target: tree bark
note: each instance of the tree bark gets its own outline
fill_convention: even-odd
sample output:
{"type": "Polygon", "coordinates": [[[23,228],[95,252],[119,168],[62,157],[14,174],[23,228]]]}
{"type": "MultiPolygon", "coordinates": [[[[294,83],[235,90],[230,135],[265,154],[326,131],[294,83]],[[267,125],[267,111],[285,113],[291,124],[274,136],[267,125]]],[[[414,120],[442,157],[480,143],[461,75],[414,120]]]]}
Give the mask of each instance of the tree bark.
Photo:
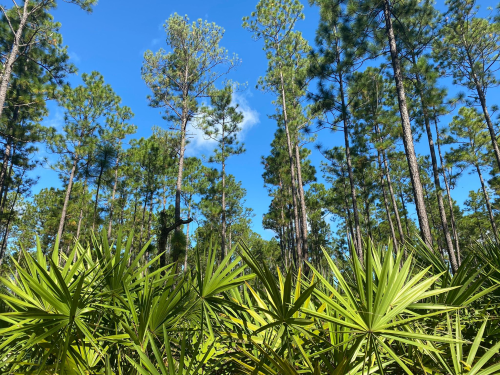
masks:
{"type": "Polygon", "coordinates": [[[295,226],[295,230],[296,240],[295,238],[296,245],[298,262],[301,263],[303,259],[302,246],[300,228],[297,199],[297,190],[295,184],[296,184],[295,171],[294,165],[293,150],[289,128],[286,103],[285,91],[283,74],[280,69],[281,88],[282,104],[285,131],[286,137],[289,162],[291,177],[291,182],[293,209],[295,226]]]}
{"type": "Polygon", "coordinates": [[[108,236],[109,239],[111,236],[112,227],[113,213],[113,205],[117,188],[118,180],[118,173],[119,159],[119,155],[116,160],[115,169],[115,177],[112,194],[111,200],[109,206],[110,213],[109,214],[108,236]]]}
{"type": "MultiPolygon", "coordinates": [[[[420,102],[422,109],[424,118],[424,122],[430,151],[434,182],[440,217],[446,243],[446,247],[450,261],[453,273],[456,273],[460,264],[460,259],[457,259],[449,230],[442,194],[442,191],[440,183],[439,174],[435,149],[430,123],[429,116],[421,88],[421,82],[418,72],[416,76],[418,92],[419,92],[420,102]]],[[[416,65],[415,59],[413,59],[414,65],[416,65]]]]}
{"type": "Polygon", "coordinates": [[[301,220],[302,226],[301,224],[302,238],[302,244],[303,252],[302,250],[303,259],[307,259],[308,247],[308,236],[307,219],[307,215],[304,192],[302,176],[301,169],[301,163],[300,152],[298,142],[295,146],[295,156],[297,168],[298,187],[300,204],[301,212],[301,220]]]}
{"type": "Polygon", "coordinates": [[[434,121],[436,133],[438,150],[442,172],[444,182],[445,182],[448,204],[449,205],[451,222],[453,234],[455,242],[455,246],[457,253],[458,259],[461,259],[460,251],[459,239],[456,224],[450,188],[446,174],[446,169],[443,156],[442,155],[440,138],[440,134],[436,118],[435,117],[434,121]]]}
{"type": "Polygon", "coordinates": [[[12,144],[12,139],[10,136],[7,141],[6,147],[4,152],[2,164],[2,168],[0,174],[0,197],[4,196],[3,195],[3,192],[5,188],[5,181],[7,173],[7,169],[9,164],[12,144]]]}
{"type": "Polygon", "coordinates": [[[490,201],[486,186],[483,179],[481,171],[479,165],[476,164],[475,166],[480,180],[483,193],[485,200],[486,205],[488,212],[490,222],[494,236],[497,242],[499,241],[498,236],[498,234],[490,201]]]}
{"type": "Polygon", "coordinates": [[[65,222],[70,197],[72,189],[73,183],[74,178],[78,162],[78,159],[75,155],[72,168],[70,174],[68,184],[66,191],[64,202],[59,225],[56,240],[55,247],[58,248],[61,240],[65,222]]]}
{"type": "Polygon", "coordinates": [[[401,218],[399,214],[399,210],[396,199],[396,196],[394,192],[390,175],[389,168],[385,151],[382,152],[382,157],[384,165],[384,171],[390,194],[393,208],[396,220],[396,222],[401,243],[404,243],[404,233],[402,227],[401,218]]]}
{"type": "MultiPolygon", "coordinates": [[[[225,189],[225,154],[224,156],[225,148],[225,144],[223,140],[222,145],[222,242],[222,248],[221,255],[223,260],[227,256],[226,243],[226,212],[225,189]]],[[[222,137],[224,140],[224,123],[222,126],[222,137]]]]}
{"type": "MultiPolygon", "coordinates": [[[[188,252],[190,243],[189,230],[190,223],[188,221],[186,231],[186,246],[184,264],[184,271],[188,270],[187,269],[188,252]]],[[[190,217],[191,210],[191,206],[189,203],[188,208],[188,217],[190,217]]]]}
{"type": "Polygon", "coordinates": [[[354,227],[355,241],[354,241],[356,253],[362,265],[363,263],[363,243],[360,224],[355,185],[350,151],[349,132],[349,125],[346,114],[347,108],[345,101],[345,96],[343,84],[343,77],[340,73],[339,82],[339,87],[342,105],[342,119],[344,127],[343,131],[344,135],[345,153],[346,157],[347,169],[350,186],[350,192],[352,203],[354,222],[354,227]]]}
{"type": "Polygon", "coordinates": [[[83,187],[82,192],[81,206],[78,225],[77,227],[76,240],[77,241],[78,241],[80,234],[82,221],[83,217],[83,213],[84,201],[87,185],[87,178],[85,178],[83,187]]]}
{"type": "Polygon", "coordinates": [[[396,251],[399,251],[399,247],[391,215],[386,193],[383,169],[381,154],[380,150],[377,150],[378,160],[380,172],[381,187],[383,196],[384,204],[386,211],[387,217],[389,224],[394,245],[396,249],[396,251]]]}
{"type": "Polygon", "coordinates": [[[3,69],[3,74],[1,75],[0,88],[0,117],[2,116],[3,110],[5,103],[12,71],[13,66],[16,60],[19,51],[19,47],[21,43],[21,38],[28,19],[28,6],[30,2],[29,0],[24,1],[23,9],[18,28],[15,34],[12,46],[5,63],[3,69]]]}
{"type": "Polygon", "coordinates": [[[428,219],[418,165],[414,147],[411,125],[407,107],[406,98],[401,69],[391,17],[391,8],[389,0],[384,0],[384,12],[386,27],[386,32],[388,39],[390,50],[395,82],[396,86],[403,133],[403,141],[411,178],[418,220],[423,240],[432,249],[432,237],[428,219]]]}
{"type": "MultiPolygon", "coordinates": [[[[174,217],[176,222],[181,221],[181,198],[182,186],[183,172],[184,158],[186,142],[186,128],[188,120],[187,115],[184,110],[184,117],[182,121],[181,139],[181,143],[179,153],[179,162],[177,178],[176,184],[175,207],[175,215],[174,217]]],[[[179,252],[177,248],[172,251],[172,258],[173,262],[177,262],[179,258],[179,252]]],[[[175,228],[176,232],[181,230],[180,225],[175,228]]],[[[168,238],[168,232],[167,235],[168,238]]]]}

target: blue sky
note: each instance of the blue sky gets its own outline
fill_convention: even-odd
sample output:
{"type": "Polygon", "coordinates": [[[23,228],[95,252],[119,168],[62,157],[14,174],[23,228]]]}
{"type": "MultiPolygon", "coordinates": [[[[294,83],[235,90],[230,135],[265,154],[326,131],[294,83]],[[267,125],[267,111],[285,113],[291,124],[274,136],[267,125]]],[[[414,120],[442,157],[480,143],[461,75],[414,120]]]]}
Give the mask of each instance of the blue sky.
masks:
{"type": "MultiPolygon", "coordinates": [[[[272,96],[254,89],[258,77],[264,74],[267,64],[261,42],[252,40],[250,33],[241,27],[241,17],[251,14],[258,0],[185,0],[181,1],[153,0],[142,2],[127,0],[101,0],[90,15],[83,12],[75,6],[63,3],[54,12],[55,19],[62,23],[61,31],[72,61],[79,68],[79,74],[95,70],[99,71],[122,99],[124,105],[130,106],[135,114],[133,121],[138,127],[137,138],[150,136],[152,125],[166,126],[157,109],[148,106],[146,98],[149,92],[142,80],[140,73],[144,52],[149,49],[155,51],[164,46],[163,22],[174,12],[182,15],[187,14],[192,21],[201,18],[222,26],[226,31],[222,44],[229,52],[238,54],[243,61],[237,70],[232,72],[229,78],[239,82],[248,83],[248,89],[238,94],[237,100],[247,117],[244,129],[244,141],[247,153],[229,159],[228,171],[241,181],[247,190],[247,205],[255,210],[254,229],[268,239],[274,234],[262,229],[261,222],[262,215],[266,212],[270,201],[263,186],[261,156],[268,155],[276,126],[266,115],[273,113],[272,96]]],[[[318,20],[318,9],[305,4],[304,12],[307,18],[296,26],[313,45],[318,20]]],[[[35,190],[54,185],[56,174],[46,169],[40,169],[35,172],[41,179],[35,190]]],[[[460,202],[465,199],[469,190],[478,188],[468,177],[456,189],[453,197],[460,202]]],[[[61,127],[64,112],[51,103],[50,114],[45,123],[61,127]]],[[[341,133],[332,134],[320,133],[322,144],[330,147],[343,144],[341,133]]],[[[211,148],[195,139],[189,147],[188,154],[200,156],[209,152],[211,148]]],[[[313,150],[312,161],[319,171],[321,156],[313,150]]],[[[80,78],[78,74],[70,78],[72,85],[80,85],[80,78]]],[[[417,145],[417,151],[428,153],[425,145],[417,145]]],[[[496,5],[492,0],[482,1],[481,6],[496,5]]],[[[442,8],[445,1],[439,0],[438,7],[442,8]]],[[[450,89],[451,94],[458,90],[450,89]]]]}

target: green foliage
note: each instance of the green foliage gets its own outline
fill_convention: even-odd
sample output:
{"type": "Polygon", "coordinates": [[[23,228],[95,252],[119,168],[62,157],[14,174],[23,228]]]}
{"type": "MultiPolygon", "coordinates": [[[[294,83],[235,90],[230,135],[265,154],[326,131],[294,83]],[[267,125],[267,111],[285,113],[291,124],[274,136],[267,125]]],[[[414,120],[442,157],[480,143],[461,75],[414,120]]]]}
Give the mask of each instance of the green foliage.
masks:
{"type": "Polygon", "coordinates": [[[444,264],[423,244],[412,248],[413,255],[403,259],[403,251],[395,255],[391,246],[379,247],[370,242],[365,246],[365,263],[361,264],[355,255],[346,266],[340,266],[324,251],[327,268],[319,269],[309,264],[309,271],[275,270],[254,250],[240,242],[218,263],[216,248],[197,249],[194,269],[176,274],[174,265],[159,266],[160,255],[145,260],[149,242],[135,255],[132,250],[132,236],[125,238],[120,231],[115,242],[109,243],[105,233],[85,248],[77,242],[68,256],[54,248],[49,255],[38,240],[35,252],[22,251],[19,260],[12,259],[12,270],[0,278],[2,299],[6,306],[0,314],[0,368],[3,373],[44,374],[198,374],[207,373],[230,374],[342,374],[346,373],[415,374],[430,370],[435,374],[494,374],[498,367],[500,345],[493,337],[498,329],[494,318],[500,306],[498,261],[500,254],[498,245],[477,246],[456,275],[451,275],[444,264]],[[471,261],[484,266],[478,269],[471,267],[471,261]]]}

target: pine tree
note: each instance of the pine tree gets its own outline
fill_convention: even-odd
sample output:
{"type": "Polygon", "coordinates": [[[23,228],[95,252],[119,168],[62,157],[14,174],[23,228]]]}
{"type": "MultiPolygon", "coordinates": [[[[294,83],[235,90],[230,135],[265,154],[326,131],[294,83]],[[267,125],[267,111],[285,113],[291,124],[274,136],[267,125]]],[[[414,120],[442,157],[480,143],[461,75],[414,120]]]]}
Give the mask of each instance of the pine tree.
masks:
{"type": "Polygon", "coordinates": [[[217,147],[214,151],[214,155],[210,156],[209,162],[216,163],[221,165],[222,200],[222,228],[221,257],[227,256],[226,239],[226,187],[226,167],[227,159],[233,155],[238,155],[245,151],[243,145],[237,140],[238,134],[241,130],[240,126],[244,119],[243,114],[238,109],[238,105],[231,105],[233,89],[228,84],[224,89],[215,91],[211,95],[210,107],[205,106],[201,110],[200,125],[205,136],[209,139],[213,140],[217,143],[217,147]]]}
{"type": "MultiPolygon", "coordinates": [[[[155,54],[150,51],[145,51],[142,72],[143,79],[151,90],[153,95],[149,97],[151,107],[164,108],[165,112],[165,119],[178,127],[180,134],[179,159],[175,197],[175,221],[173,225],[160,231],[168,236],[169,229],[180,231],[180,225],[192,221],[192,217],[185,220],[181,219],[181,198],[187,125],[198,112],[199,100],[208,96],[213,85],[237,65],[238,61],[237,57],[229,57],[227,51],[219,45],[225,31],[215,24],[200,20],[189,24],[189,18],[173,14],[164,25],[166,36],[166,43],[172,52],[166,53],[162,48],[155,54]]],[[[160,247],[158,251],[163,252],[166,248],[160,247]]],[[[162,240],[162,244],[167,242],[162,240]]]]}
{"type": "Polygon", "coordinates": [[[58,246],[62,237],[66,216],[74,179],[78,168],[82,162],[95,148],[99,133],[103,128],[102,120],[108,113],[113,111],[119,100],[109,84],[105,84],[103,76],[97,72],[92,72],[90,75],[83,73],[82,78],[84,84],[73,89],[67,86],[58,94],[58,102],[65,110],[65,124],[63,128],[63,134],[58,134],[52,138],[49,148],[60,156],[60,161],[57,166],[64,174],[64,168],[69,168],[68,181],[57,234],[56,246],[58,246]]]}

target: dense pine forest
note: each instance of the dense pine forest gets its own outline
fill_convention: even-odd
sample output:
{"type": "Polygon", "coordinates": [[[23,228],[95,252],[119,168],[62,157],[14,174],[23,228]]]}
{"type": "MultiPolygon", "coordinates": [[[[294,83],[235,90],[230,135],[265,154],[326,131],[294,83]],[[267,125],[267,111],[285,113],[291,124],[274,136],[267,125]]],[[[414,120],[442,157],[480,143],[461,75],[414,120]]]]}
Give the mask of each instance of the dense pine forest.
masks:
{"type": "Polygon", "coordinates": [[[270,202],[262,218],[247,200],[248,189],[230,166],[248,152],[243,129],[247,114],[235,98],[250,86],[233,78],[245,60],[224,47],[228,34],[223,25],[175,13],[175,3],[162,26],[163,39],[142,54],[142,69],[126,74],[140,76],[149,93],[141,105],[162,115],[158,125],[136,123],[133,106],[128,106],[99,70],[82,72],[63,41],[62,26],[55,15],[57,6],[72,7],[92,19],[98,0],[14,0],[0,9],[0,374],[130,374],[153,375],[216,374],[295,375],[390,374],[481,375],[500,374],[500,168],[498,98],[500,59],[500,5],[491,8],[477,0],[340,0],[254,0],[253,10],[239,22],[248,39],[238,41],[242,50],[252,42],[263,49],[267,67],[248,79],[273,107],[265,115],[275,135],[266,153],[252,162],[261,169],[262,202],[270,202]],[[316,11],[318,21],[313,38],[305,38],[304,10],[316,11]],[[54,110],[63,113],[60,127],[47,122],[54,110]],[[48,171],[59,178],[41,186],[38,177],[48,171]],[[208,152],[195,152],[200,138],[210,145],[208,152]],[[313,153],[321,156],[321,163],[314,163],[313,153]]]}

